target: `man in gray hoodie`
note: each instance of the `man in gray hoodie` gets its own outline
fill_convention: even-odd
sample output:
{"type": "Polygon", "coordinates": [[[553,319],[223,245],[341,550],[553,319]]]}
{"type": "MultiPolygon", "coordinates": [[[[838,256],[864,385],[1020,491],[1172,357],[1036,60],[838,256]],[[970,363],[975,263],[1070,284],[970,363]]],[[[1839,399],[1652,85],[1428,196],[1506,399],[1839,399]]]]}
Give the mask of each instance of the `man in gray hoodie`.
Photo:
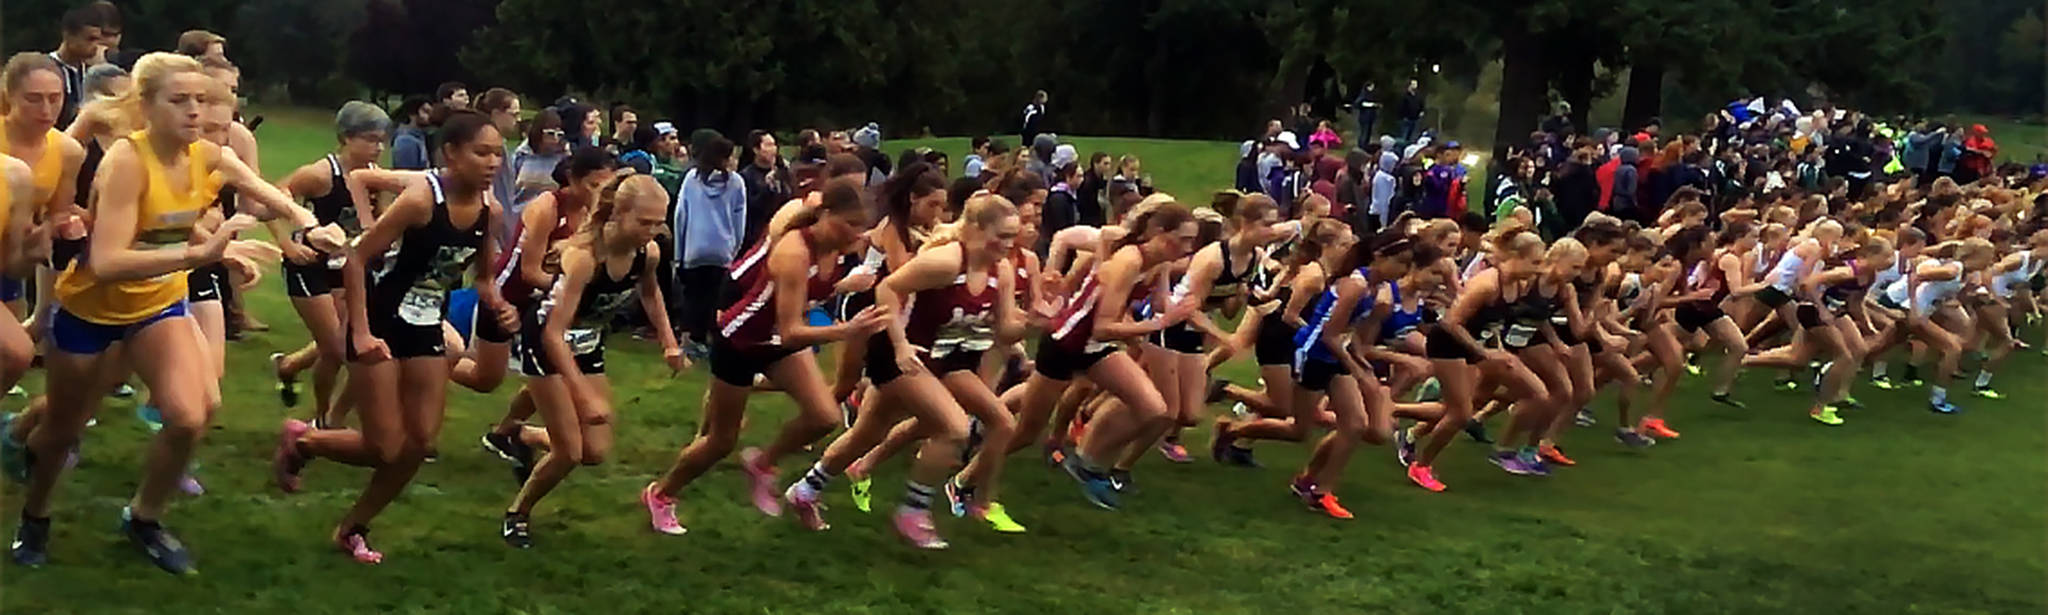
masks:
{"type": "Polygon", "coordinates": [[[1622,146],[1619,155],[1620,163],[1614,173],[1613,188],[1610,200],[1610,213],[1624,219],[1648,220],[1654,224],[1655,213],[1639,211],[1637,200],[1639,186],[1639,173],[1636,166],[1640,157],[1640,152],[1634,146],[1622,146]]]}
{"type": "Polygon", "coordinates": [[[746,193],[744,181],[735,172],[734,143],[720,136],[709,140],[696,154],[695,165],[683,178],[675,217],[680,228],[675,230],[677,274],[676,279],[684,294],[682,313],[677,325],[689,334],[693,344],[708,344],[719,297],[729,274],[730,265],[741,249],[746,229],[746,193]]]}

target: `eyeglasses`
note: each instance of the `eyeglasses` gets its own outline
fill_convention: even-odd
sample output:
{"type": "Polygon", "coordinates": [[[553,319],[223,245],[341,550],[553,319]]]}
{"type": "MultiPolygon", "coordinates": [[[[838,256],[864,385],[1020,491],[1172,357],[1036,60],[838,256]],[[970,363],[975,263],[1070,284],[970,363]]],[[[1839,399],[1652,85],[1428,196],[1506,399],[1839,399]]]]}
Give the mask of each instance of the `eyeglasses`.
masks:
{"type": "Polygon", "coordinates": [[[561,129],[542,129],[541,134],[545,136],[551,136],[559,138],[564,136],[565,132],[561,129]]]}

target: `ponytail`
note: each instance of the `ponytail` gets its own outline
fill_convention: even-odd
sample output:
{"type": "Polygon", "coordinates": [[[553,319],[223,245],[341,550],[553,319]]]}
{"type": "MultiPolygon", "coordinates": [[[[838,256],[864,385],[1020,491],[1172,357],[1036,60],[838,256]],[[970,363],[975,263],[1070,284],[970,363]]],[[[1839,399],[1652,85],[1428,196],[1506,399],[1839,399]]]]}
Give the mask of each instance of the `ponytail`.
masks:
{"type": "MultiPolygon", "coordinates": [[[[573,245],[593,251],[599,250],[604,244],[604,235],[610,222],[614,219],[621,200],[636,198],[645,192],[653,178],[637,174],[635,170],[629,167],[617,174],[601,188],[593,203],[586,212],[577,230],[563,245],[573,245]]],[[[652,188],[661,189],[658,183],[654,183],[652,188]]]]}
{"type": "Polygon", "coordinates": [[[1017,215],[1017,209],[1010,201],[998,195],[983,192],[970,197],[966,202],[960,215],[954,222],[938,225],[923,244],[926,249],[951,243],[959,240],[965,226],[971,225],[979,229],[987,230],[1005,218],[1017,215]]]}

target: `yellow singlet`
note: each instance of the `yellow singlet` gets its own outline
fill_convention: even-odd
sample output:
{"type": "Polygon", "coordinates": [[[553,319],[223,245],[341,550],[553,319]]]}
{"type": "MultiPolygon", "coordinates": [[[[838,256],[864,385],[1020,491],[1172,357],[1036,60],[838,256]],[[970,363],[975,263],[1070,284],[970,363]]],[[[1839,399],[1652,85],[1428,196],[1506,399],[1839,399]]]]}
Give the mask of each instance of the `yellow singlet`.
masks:
{"type": "Polygon", "coordinates": [[[32,160],[9,151],[2,152],[19,159],[30,166],[35,199],[37,203],[45,203],[52,197],[62,177],[63,165],[63,152],[61,145],[62,133],[52,128],[45,135],[43,150],[40,156],[32,160]]]}
{"type": "MultiPolygon", "coordinates": [[[[182,249],[189,244],[191,229],[214,200],[223,183],[199,141],[188,146],[189,187],[183,194],[173,191],[162,162],[157,158],[144,131],[127,136],[141,159],[148,182],[138,204],[135,249],[182,249]]],[[[87,255],[80,255],[57,279],[54,292],[66,313],[95,324],[120,325],[140,322],[185,299],[187,295],[187,271],[181,270],[142,280],[108,282],[98,280],[86,264],[87,255]]]]}

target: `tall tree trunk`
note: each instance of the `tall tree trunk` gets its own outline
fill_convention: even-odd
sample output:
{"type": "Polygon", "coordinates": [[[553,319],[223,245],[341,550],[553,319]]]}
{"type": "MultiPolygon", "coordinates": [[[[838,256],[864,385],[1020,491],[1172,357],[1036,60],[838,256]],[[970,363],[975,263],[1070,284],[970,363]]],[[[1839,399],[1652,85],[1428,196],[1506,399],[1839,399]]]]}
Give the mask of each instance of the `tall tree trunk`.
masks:
{"type": "Polygon", "coordinates": [[[1555,72],[1540,35],[1522,31],[1503,32],[1502,49],[1503,66],[1499,98],[1499,112],[1494,135],[1493,160],[1503,160],[1508,146],[1526,144],[1529,134],[1539,125],[1539,117],[1544,114],[1549,76],[1555,72]]]}
{"type": "Polygon", "coordinates": [[[1589,119],[1592,100],[1593,80],[1595,76],[1595,60],[1590,53],[1575,53],[1559,60],[1558,72],[1558,89],[1563,99],[1571,108],[1569,117],[1575,127],[1583,134],[1590,132],[1589,119]]]}
{"type": "Polygon", "coordinates": [[[1661,114],[1661,101],[1665,70],[1665,66],[1661,58],[1639,58],[1634,60],[1631,70],[1628,88],[1626,94],[1623,119],[1621,130],[1633,131],[1641,128],[1646,121],[1661,114]]]}

